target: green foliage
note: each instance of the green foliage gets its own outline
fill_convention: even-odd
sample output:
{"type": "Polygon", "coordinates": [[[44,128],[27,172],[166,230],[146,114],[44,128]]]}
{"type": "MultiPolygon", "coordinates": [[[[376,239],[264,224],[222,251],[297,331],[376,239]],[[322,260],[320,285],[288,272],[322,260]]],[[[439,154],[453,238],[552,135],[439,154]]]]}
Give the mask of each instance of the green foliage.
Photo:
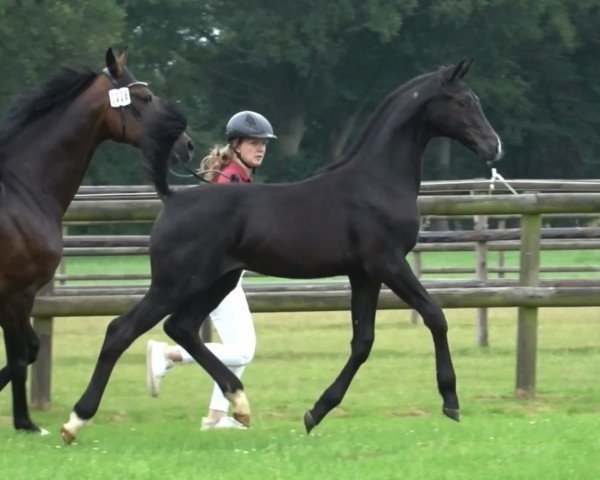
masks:
{"type": "MultiPolygon", "coordinates": [[[[261,174],[264,181],[291,180],[308,176],[317,167],[337,159],[347,151],[364,122],[387,93],[416,75],[471,55],[477,59],[467,80],[479,94],[488,117],[504,140],[507,155],[500,168],[506,177],[598,177],[600,141],[600,91],[595,80],[600,72],[599,46],[600,2],[596,0],[410,0],[337,0],[334,5],[320,1],[262,0],[160,1],[156,0],[47,2],[0,0],[0,24],[0,53],[5,67],[0,92],[0,107],[23,86],[40,82],[62,63],[80,63],[101,68],[105,47],[121,42],[129,45],[131,69],[161,96],[181,102],[189,119],[190,132],[202,156],[213,144],[223,140],[223,128],[230,115],[242,109],[256,109],[271,119],[280,139],[273,143],[261,174]]],[[[119,159],[122,149],[107,149],[98,153],[85,183],[147,183],[137,169],[120,169],[132,161],[119,159]]],[[[454,142],[450,167],[439,163],[434,147],[426,152],[424,179],[487,176],[485,169],[471,160],[472,154],[454,142]]]]}
{"type": "Polygon", "coordinates": [[[24,87],[39,83],[49,76],[60,66],[65,64],[95,67],[101,66],[106,48],[119,42],[125,29],[125,10],[112,0],[80,0],[43,2],[30,0],[0,0],[0,56],[3,66],[3,77],[0,83],[0,105],[5,105],[11,97],[24,87]]]}

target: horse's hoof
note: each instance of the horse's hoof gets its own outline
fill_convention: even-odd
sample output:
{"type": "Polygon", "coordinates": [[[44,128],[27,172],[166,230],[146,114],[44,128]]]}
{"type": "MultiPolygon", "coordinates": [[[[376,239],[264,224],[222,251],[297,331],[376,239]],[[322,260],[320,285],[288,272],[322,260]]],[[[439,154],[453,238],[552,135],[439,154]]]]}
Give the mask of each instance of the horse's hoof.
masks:
{"type": "Polygon", "coordinates": [[[304,415],[304,423],[306,430],[307,434],[310,434],[311,431],[317,424],[309,410],[304,415]]]}
{"type": "Polygon", "coordinates": [[[61,428],[61,436],[65,444],[65,445],[69,445],[76,439],[75,435],[71,432],[63,425],[61,428]]]}
{"type": "Polygon", "coordinates": [[[48,433],[46,430],[42,429],[32,422],[30,421],[26,421],[28,422],[19,423],[14,426],[16,430],[34,434],[47,435],[48,433]]]}
{"type": "Polygon", "coordinates": [[[459,410],[457,409],[443,407],[443,413],[448,417],[458,422],[460,421],[459,416],[459,410]]]}
{"type": "Polygon", "coordinates": [[[250,414],[246,414],[236,413],[234,411],[233,416],[235,420],[236,420],[246,427],[249,427],[250,423],[250,414]]]}

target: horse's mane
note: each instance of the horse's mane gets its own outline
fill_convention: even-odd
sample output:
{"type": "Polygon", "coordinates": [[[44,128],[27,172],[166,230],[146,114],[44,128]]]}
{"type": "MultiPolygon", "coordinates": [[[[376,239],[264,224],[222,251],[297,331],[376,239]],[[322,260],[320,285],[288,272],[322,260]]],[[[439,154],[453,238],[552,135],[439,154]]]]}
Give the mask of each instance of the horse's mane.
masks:
{"type": "Polygon", "coordinates": [[[150,177],[160,198],[164,201],[172,192],[167,180],[167,176],[169,165],[169,154],[177,140],[187,128],[187,119],[179,108],[175,104],[165,103],[160,108],[151,111],[145,115],[143,126],[143,135],[141,143],[142,151],[148,162],[150,177]]]}
{"type": "Polygon", "coordinates": [[[77,69],[65,67],[52,77],[40,87],[26,90],[13,99],[7,110],[6,118],[0,125],[0,150],[15,137],[18,132],[42,116],[55,109],[68,104],[80,94],[93,80],[98,75],[91,70],[86,68],[77,69]]]}
{"type": "MultiPolygon", "coordinates": [[[[403,110],[403,103],[397,104],[397,100],[403,97],[406,92],[411,90],[420,84],[425,83],[438,74],[439,70],[421,75],[410,80],[396,89],[385,98],[370,117],[350,149],[341,159],[333,163],[320,168],[316,173],[322,173],[337,169],[350,161],[360,149],[373,129],[378,127],[375,124],[381,121],[384,113],[393,102],[394,104],[394,109],[403,110]]],[[[422,94],[420,97],[421,102],[427,100],[427,95],[422,94]]],[[[413,111],[406,109],[406,116],[413,111]]]]}

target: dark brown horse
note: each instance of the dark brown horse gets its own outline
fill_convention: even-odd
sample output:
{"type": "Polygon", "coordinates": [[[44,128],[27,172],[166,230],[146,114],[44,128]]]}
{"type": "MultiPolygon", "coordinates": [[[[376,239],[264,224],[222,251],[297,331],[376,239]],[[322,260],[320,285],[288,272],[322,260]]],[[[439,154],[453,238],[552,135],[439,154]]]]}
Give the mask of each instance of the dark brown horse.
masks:
{"type": "Polygon", "coordinates": [[[447,325],[443,312],[418,281],[405,258],[416,243],[419,230],[417,199],[420,184],[422,154],[430,139],[439,135],[456,139],[487,161],[496,160],[501,152],[501,141],[486,119],[476,95],[462,80],[472,62],[466,60],[414,79],[390,94],[371,118],[346,158],[303,182],[274,185],[206,185],[176,193],[166,183],[167,156],[172,143],[186,123],[177,112],[167,109],[150,124],[149,136],[155,140],[144,150],[152,166],[156,188],[165,205],[152,230],[150,246],[152,277],[151,288],[140,303],[110,323],[92,379],[61,432],[66,442],[72,441],[82,425],[96,413],[111,372],[119,356],[135,339],[169,315],[163,326],[167,334],[186,349],[215,380],[233,405],[234,417],[248,426],[251,414],[241,382],[206,347],[197,333],[203,320],[236,285],[243,268],[279,277],[306,278],[348,275],[351,283],[351,310],[353,334],[350,357],[337,378],[303,417],[307,432],[317,425],[342,399],[360,365],[367,359],[374,340],[374,323],[379,292],[383,283],[420,313],[434,340],[438,390],[443,398],[443,412],[452,419],[459,420],[459,403],[456,391],[456,381],[447,338],[447,325]],[[164,134],[166,124],[171,134],[164,134]]]}
{"type": "MultiPolygon", "coordinates": [[[[106,54],[106,67],[100,75],[89,70],[64,69],[39,89],[27,92],[14,101],[5,120],[0,126],[0,323],[4,331],[7,365],[0,370],[0,390],[12,381],[14,428],[23,430],[44,432],[30,420],[26,394],[27,368],[36,358],[40,344],[29,320],[35,295],[51,279],[62,256],[61,219],[79,186],[96,147],[106,139],[139,146],[142,131],[141,122],[144,113],[160,103],[144,82],[137,81],[126,68],[126,52],[121,53],[117,59],[110,48],[106,54]]],[[[177,153],[186,159],[190,156],[191,141],[184,133],[178,142],[177,153]]]]}

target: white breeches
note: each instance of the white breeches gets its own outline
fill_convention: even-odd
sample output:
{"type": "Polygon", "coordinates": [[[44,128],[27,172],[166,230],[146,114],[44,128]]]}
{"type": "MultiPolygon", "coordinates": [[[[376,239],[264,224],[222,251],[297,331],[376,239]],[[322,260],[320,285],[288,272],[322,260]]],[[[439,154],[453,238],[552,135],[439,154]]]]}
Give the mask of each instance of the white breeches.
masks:
{"type": "MultiPolygon", "coordinates": [[[[220,338],[221,343],[210,342],[206,344],[210,351],[226,365],[240,379],[246,365],[251,362],[254,356],[256,344],[256,337],[252,318],[246,298],[242,288],[240,279],[238,285],[225,297],[221,303],[210,315],[211,320],[220,338]]],[[[213,410],[228,411],[229,402],[224,396],[217,384],[215,382],[209,408],[213,410]]],[[[191,362],[195,360],[182,347],[178,346],[183,362],[191,362]]]]}

